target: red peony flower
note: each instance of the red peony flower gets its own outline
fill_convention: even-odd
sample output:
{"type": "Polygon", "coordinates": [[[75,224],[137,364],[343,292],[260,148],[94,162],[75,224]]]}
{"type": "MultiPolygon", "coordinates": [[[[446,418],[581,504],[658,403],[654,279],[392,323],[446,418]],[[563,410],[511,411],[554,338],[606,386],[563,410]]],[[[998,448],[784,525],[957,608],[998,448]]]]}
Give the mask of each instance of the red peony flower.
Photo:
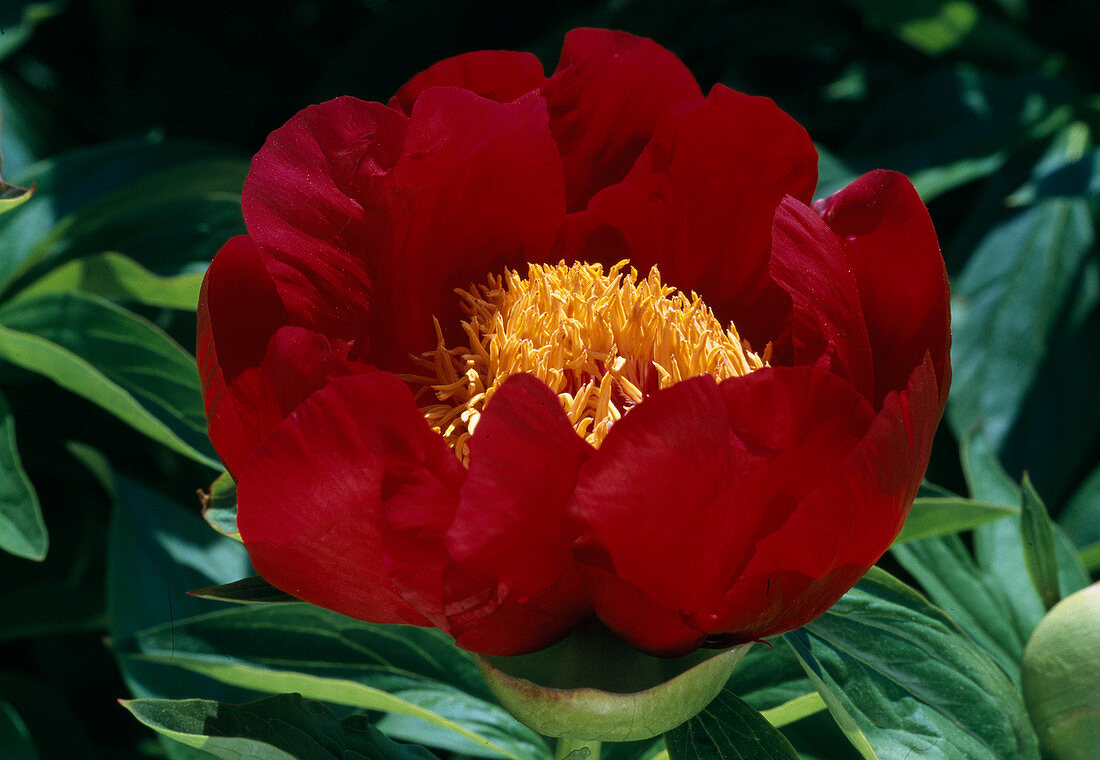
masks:
{"type": "Polygon", "coordinates": [[[650,654],[677,655],[703,645],[745,642],[798,627],[828,609],[880,556],[898,533],[921,479],[950,384],[948,290],[944,266],[926,209],[905,176],[877,170],[812,206],[817,156],[807,133],[771,101],[715,86],[705,98],[688,70],[667,49],[624,33],[579,29],[567,35],[558,69],[548,79],[532,54],[486,50],[445,60],[415,77],[386,105],[346,97],[305,109],[272,134],[253,162],[241,202],[249,234],[227,242],[208,270],[199,307],[199,357],[211,438],[238,484],[240,531],[257,571],[274,585],[304,600],[368,621],[439,626],[468,650],[512,655],[547,647],[594,615],[626,641],[650,654]]]}

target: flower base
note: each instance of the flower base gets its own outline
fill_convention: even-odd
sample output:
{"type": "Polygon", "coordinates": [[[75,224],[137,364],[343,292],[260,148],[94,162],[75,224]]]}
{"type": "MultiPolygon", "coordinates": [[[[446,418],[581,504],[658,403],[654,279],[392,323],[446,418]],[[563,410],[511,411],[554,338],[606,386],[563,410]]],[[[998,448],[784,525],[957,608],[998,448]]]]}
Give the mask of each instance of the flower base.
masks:
{"type": "Polygon", "coordinates": [[[542,735],[583,741],[622,742],[652,738],[674,728],[697,714],[719,693],[751,643],[725,650],[701,650],[680,658],[668,659],[649,656],[622,642],[599,623],[590,623],[550,648],[529,655],[505,657],[474,656],[478,666],[494,694],[516,718],[542,735]]]}

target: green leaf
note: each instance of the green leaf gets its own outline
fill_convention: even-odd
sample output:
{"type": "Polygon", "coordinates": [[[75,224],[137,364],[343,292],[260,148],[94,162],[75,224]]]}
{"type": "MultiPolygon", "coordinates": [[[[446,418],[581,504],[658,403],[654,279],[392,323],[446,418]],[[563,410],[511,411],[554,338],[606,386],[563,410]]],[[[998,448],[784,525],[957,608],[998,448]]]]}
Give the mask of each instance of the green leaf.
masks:
{"type": "Polygon", "coordinates": [[[1026,639],[1017,628],[1014,610],[1003,589],[988,573],[977,566],[960,538],[955,535],[919,540],[891,547],[891,551],[902,567],[919,582],[931,599],[983,647],[1014,680],[1019,680],[1019,664],[1026,639]]]}
{"type": "Polygon", "coordinates": [[[1026,394],[1046,354],[1048,334],[1095,238],[1087,202],[1082,199],[1050,198],[1024,210],[992,229],[980,243],[953,285],[953,334],[952,355],[953,377],[947,418],[960,439],[980,426],[994,450],[998,450],[1011,429],[1026,394]]]}
{"type": "Polygon", "coordinates": [[[815,691],[793,699],[761,713],[772,725],[778,728],[797,721],[828,708],[819,692],[815,691]]]}
{"type": "Polygon", "coordinates": [[[456,723],[524,757],[541,757],[548,751],[540,739],[497,706],[468,654],[456,648],[453,641],[435,629],[365,623],[306,604],[241,606],[149,628],[115,644],[124,662],[157,662],[175,669],[186,668],[221,681],[259,691],[291,690],[343,705],[354,699],[377,700],[393,696],[402,715],[385,716],[378,726],[389,735],[479,756],[500,756],[496,752],[451,729],[456,723]],[[422,710],[430,710],[452,720],[443,724],[424,723],[422,710]],[[278,678],[308,678],[314,679],[307,686],[275,682],[278,678]],[[244,670],[205,670],[211,664],[239,666],[244,670]]]}
{"type": "Polygon", "coordinates": [[[1094,573],[1100,570],[1100,540],[1082,549],[1079,554],[1080,560],[1082,565],[1087,572],[1094,573]]]}
{"type": "Polygon", "coordinates": [[[1062,598],[1058,586],[1058,569],[1055,551],[1055,540],[1051,522],[1044,503],[1034,488],[1025,472],[1022,483],[1021,534],[1026,568],[1033,584],[1048,611],[1062,598]]]}
{"type": "Polygon", "coordinates": [[[399,744],[388,739],[370,725],[363,716],[354,716],[340,721],[323,705],[288,694],[239,705],[226,704],[205,700],[133,700],[121,702],[140,722],[163,735],[227,760],[352,760],[359,758],[374,760],[433,760],[433,756],[424,749],[399,744]]]}
{"type": "MultiPolygon", "coordinates": [[[[107,250],[120,250],[141,262],[134,251],[119,247],[120,237],[98,238],[86,241],[96,247],[73,250],[73,243],[83,235],[68,222],[58,235],[58,223],[90,204],[126,188],[138,179],[169,167],[209,160],[220,152],[202,144],[177,141],[159,142],[152,139],[133,139],[70,152],[35,164],[16,178],[21,186],[38,185],[34,197],[10,213],[0,215],[0,247],[5,253],[0,259],[0,292],[7,290],[16,279],[38,265],[48,265],[60,246],[68,246],[71,255],[95,254],[107,250]]],[[[154,237],[151,243],[158,243],[170,250],[177,250],[170,236],[172,229],[150,224],[151,218],[135,218],[130,220],[135,230],[154,237]]],[[[210,225],[214,218],[193,218],[192,226],[209,234],[220,234],[219,225],[210,225]]],[[[112,207],[114,202],[108,199],[104,207],[112,207]]],[[[238,228],[240,212],[238,203],[236,210],[238,228]]],[[[149,251],[150,257],[155,261],[156,252],[149,251]]]]}
{"type": "Polygon", "coordinates": [[[30,38],[36,26],[60,12],[67,4],[61,0],[55,0],[51,3],[31,0],[8,0],[0,11],[0,29],[4,30],[0,38],[0,61],[12,54],[30,38]]]}
{"type": "Polygon", "coordinates": [[[746,702],[727,690],[723,690],[700,714],[665,735],[669,756],[673,760],[732,760],[736,758],[767,760],[798,760],[798,755],[785,737],[760,713],[746,702]]]}
{"type": "MultiPolygon", "coordinates": [[[[423,683],[415,701],[406,698],[400,692],[396,694],[346,679],[321,677],[309,674],[226,662],[224,654],[213,658],[176,654],[165,659],[167,663],[233,686],[273,694],[294,692],[308,698],[365,710],[374,710],[416,718],[435,728],[450,732],[465,740],[459,744],[463,753],[489,757],[504,757],[510,760],[546,759],[548,753],[543,743],[532,733],[527,741],[519,743],[513,733],[498,732],[499,716],[490,714],[482,718],[481,712],[489,712],[491,705],[480,705],[478,710],[469,709],[471,699],[442,685],[432,686],[423,683]],[[461,722],[449,716],[457,705],[461,722]]],[[[136,655],[133,659],[147,659],[136,655]]]]}
{"type": "Polygon", "coordinates": [[[253,576],[226,584],[206,587],[189,592],[192,596],[205,599],[250,604],[300,603],[300,600],[276,588],[259,576],[253,576]]]}
{"type": "Polygon", "coordinates": [[[117,251],[159,274],[201,273],[225,240],[245,232],[240,204],[241,188],[248,170],[247,162],[235,159],[211,159],[190,162],[165,169],[139,179],[76,210],[61,220],[38,244],[38,256],[51,262],[84,257],[106,251],[117,251]]]}
{"type": "Polygon", "coordinates": [[[16,445],[15,427],[11,412],[4,396],[0,393],[0,548],[18,556],[35,560],[45,559],[48,543],[48,536],[35,491],[23,469],[16,445]]]}
{"type": "Polygon", "coordinates": [[[153,273],[122,254],[109,252],[76,259],[56,267],[12,296],[8,303],[13,304],[47,293],[70,292],[81,292],[119,301],[137,303],[149,306],[195,311],[203,277],[202,271],[165,277],[153,273]]]}
{"type": "Polygon", "coordinates": [[[1086,546],[1100,541],[1100,467],[1097,467],[1072,495],[1058,518],[1058,523],[1073,540],[1077,546],[1086,546]]]}
{"type": "Polygon", "coordinates": [[[913,590],[880,569],[874,568],[823,617],[785,636],[839,724],[865,758],[922,757],[965,758],[969,760],[1038,759],[1037,742],[1018,691],[1001,669],[941,612],[913,590]]]}
{"type": "Polygon", "coordinates": [[[226,471],[214,481],[210,488],[209,492],[201,495],[203,504],[202,513],[203,517],[212,528],[223,535],[241,542],[241,538],[237,525],[236,485],[231,475],[226,471]]]}
{"type": "MultiPolygon", "coordinates": [[[[974,553],[978,564],[986,573],[990,583],[1001,587],[1001,594],[1010,606],[1015,628],[1021,641],[1026,641],[1044,614],[1043,605],[1028,575],[1023,558],[1023,542],[1019,519],[1004,519],[978,526],[974,531],[974,553]]],[[[1002,468],[988,439],[979,429],[962,439],[960,454],[963,471],[972,497],[997,504],[1020,505],[1022,497],[1020,489],[1002,468]]]]}
{"type": "Polygon", "coordinates": [[[26,725],[16,710],[8,702],[0,700],[0,747],[4,748],[4,760],[38,760],[38,754],[35,749],[26,725]]]}
{"type": "Polygon", "coordinates": [[[1019,510],[1015,508],[982,502],[955,496],[948,497],[918,497],[914,502],[910,513],[894,544],[898,545],[919,539],[946,535],[965,531],[990,521],[1017,514],[1019,510]]]}
{"type": "Polygon", "coordinates": [[[101,299],[69,293],[43,295],[0,310],[0,357],[25,369],[45,375],[62,387],[92,401],[145,435],[196,461],[221,469],[205,435],[205,419],[197,370],[194,359],[162,331],[143,318],[101,299]]]}

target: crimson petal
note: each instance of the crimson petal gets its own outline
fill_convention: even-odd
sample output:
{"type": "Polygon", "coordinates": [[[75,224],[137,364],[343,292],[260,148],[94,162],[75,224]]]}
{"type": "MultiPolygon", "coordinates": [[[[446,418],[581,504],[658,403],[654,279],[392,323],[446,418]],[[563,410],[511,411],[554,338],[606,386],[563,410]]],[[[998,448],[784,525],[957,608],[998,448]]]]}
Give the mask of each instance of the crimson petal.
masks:
{"type": "Polygon", "coordinates": [[[626,179],[594,196],[586,213],[571,218],[571,255],[587,255],[593,246],[586,245],[586,235],[619,236],[625,242],[613,255],[628,251],[633,264],[644,272],[656,264],[665,281],[684,291],[697,291],[722,321],[733,320],[744,338],[759,348],[777,332],[790,304],[768,276],[772,223],[776,207],[787,194],[808,204],[817,180],[817,154],[805,130],[768,99],[744,95],[719,85],[705,98],[681,102],[658,124],[650,141],[626,179]]]}
{"type": "Polygon", "coordinates": [[[382,209],[366,200],[402,153],[407,125],[404,115],[383,105],[344,97],[302,110],[271,135],[255,157],[242,194],[242,207],[249,232],[261,247],[263,258],[295,323],[337,339],[354,340],[371,311],[370,296],[372,290],[369,257],[384,252],[387,227],[382,209]]]}
{"type": "Polygon", "coordinates": [[[410,116],[416,100],[428,88],[438,86],[455,87],[473,92],[486,98],[502,103],[512,102],[524,94],[539,89],[544,80],[544,71],[541,63],[535,55],[524,52],[490,50],[471,52],[442,60],[415,76],[399,89],[389,103],[391,107],[398,108],[410,116]]]}
{"type": "Polygon", "coordinates": [[[783,536],[787,517],[796,511],[803,497],[827,478],[864,434],[873,414],[869,402],[839,377],[817,368],[768,368],[716,385],[710,376],[692,378],[652,395],[615,425],[595,457],[584,466],[570,511],[579,528],[574,551],[592,588],[593,603],[602,620],[636,646],[661,654],[674,654],[691,649],[706,635],[719,630],[730,613],[723,600],[753,555],[753,547],[768,536],[783,536]],[[676,613],[679,623],[665,613],[676,613]],[[644,620],[647,627],[632,627],[644,620]]]}
{"type": "MultiPolygon", "coordinates": [[[[775,214],[772,236],[771,276],[792,298],[792,308],[789,339],[789,364],[821,366],[843,377],[869,398],[873,398],[874,386],[871,351],[860,302],[860,293],[847,256],[838,238],[819,216],[799,201],[788,197],[781,202],[775,214]]],[[[786,353],[785,346],[778,345],[777,350],[786,353]]]]}
{"type": "Polygon", "coordinates": [[[929,214],[909,180],[899,173],[879,170],[865,175],[832,196],[817,202],[814,207],[843,242],[858,283],[874,359],[876,405],[891,391],[904,388],[912,372],[928,351],[935,365],[941,403],[945,404],[950,380],[949,286],[944,264],[929,214]]]}
{"type": "Polygon", "coordinates": [[[651,136],[655,124],[671,105],[683,99],[701,97],[701,92],[692,74],[672,53],[652,41],[622,32],[593,29],[576,29],[566,35],[557,69],[543,88],[551,119],[551,130],[562,154],[569,211],[581,210],[599,190],[624,178],[651,136]]]}
{"type": "Polygon", "coordinates": [[[356,618],[375,622],[424,624],[428,622],[404,599],[390,579],[384,562],[381,527],[385,512],[413,503],[444,511],[452,510],[465,472],[443,440],[428,427],[406,385],[388,373],[376,371],[335,379],[307,399],[258,446],[247,462],[238,485],[238,525],[256,570],[273,585],[299,598],[356,618]]]}
{"type": "Polygon", "coordinates": [[[581,464],[593,451],[569,425],[556,395],[537,379],[521,373],[505,380],[487,405],[470,440],[470,467],[456,507],[446,513],[413,503],[387,512],[385,546],[390,573],[410,601],[439,627],[449,632],[460,646],[486,654],[519,654],[541,649],[561,638],[591,612],[568,548],[562,538],[562,516],[581,464]]]}
{"type": "Polygon", "coordinates": [[[261,260],[258,247],[249,236],[239,236],[228,241],[216,255],[205,275],[199,297],[197,313],[197,356],[211,441],[231,473],[239,473],[245,459],[259,440],[249,413],[244,421],[229,390],[229,384],[256,389],[253,376],[262,362],[270,338],[288,319],[287,313],[261,260]]]}

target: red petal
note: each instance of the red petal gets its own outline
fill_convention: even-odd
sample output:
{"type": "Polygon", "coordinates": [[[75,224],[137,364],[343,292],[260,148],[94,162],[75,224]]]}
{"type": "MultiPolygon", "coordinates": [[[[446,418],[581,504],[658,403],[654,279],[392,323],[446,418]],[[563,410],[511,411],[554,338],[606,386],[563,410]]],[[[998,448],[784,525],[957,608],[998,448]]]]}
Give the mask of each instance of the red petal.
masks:
{"type": "Polygon", "coordinates": [[[808,207],[792,198],[785,198],[776,211],[772,235],[772,254],[770,270],[773,280],[786,290],[792,301],[790,332],[776,348],[784,353],[790,352],[789,361],[795,365],[811,365],[825,368],[845,378],[869,398],[873,398],[874,384],[871,353],[857,285],[841,243],[827,225],[808,207]]]}
{"type": "Polygon", "coordinates": [[[591,569],[585,576],[593,586],[593,602],[602,620],[635,645],[668,654],[679,652],[719,626],[730,613],[723,601],[762,539],[783,531],[784,520],[796,510],[802,498],[830,476],[848,451],[861,439],[873,415],[869,402],[837,376],[812,368],[775,368],[728,380],[718,387],[709,376],[694,378],[654,394],[615,425],[595,457],[583,467],[571,511],[583,528],[574,547],[578,560],[591,569]],[[655,607],[681,616],[683,638],[675,639],[676,626],[668,620],[652,631],[615,627],[641,620],[655,625],[655,607]]]}
{"type": "Polygon", "coordinates": [[[273,332],[286,323],[287,314],[261,261],[258,248],[248,236],[239,236],[228,241],[214,258],[205,276],[199,298],[197,321],[197,356],[211,440],[231,473],[239,473],[247,456],[259,440],[249,414],[247,421],[242,419],[227,385],[251,385],[273,332]]]}
{"type": "Polygon", "coordinates": [[[576,29],[566,35],[557,70],[543,87],[551,118],[551,129],[560,149],[565,169],[568,210],[581,210],[599,190],[624,178],[648,141],[659,118],[677,101],[702,95],[690,71],[670,52],[652,41],[622,32],[593,29],[576,29]]]}
{"type": "Polygon", "coordinates": [[[272,584],[309,602],[361,619],[377,622],[425,624],[425,619],[406,602],[389,578],[383,558],[380,529],[385,512],[417,504],[446,513],[453,510],[465,472],[441,438],[429,429],[406,386],[389,373],[374,372],[336,379],[302,403],[255,451],[247,462],[238,485],[238,523],[255,568],[272,584]]]}
{"type": "Polygon", "coordinates": [[[513,654],[544,648],[563,636],[591,613],[571,554],[562,536],[562,520],[581,465],[593,452],[569,424],[557,395],[532,376],[521,374],[510,377],[493,395],[470,441],[470,464],[455,520],[445,538],[454,563],[447,610],[452,631],[461,645],[482,653],[513,654]],[[467,592],[480,586],[494,589],[488,598],[467,592]]]}
{"type": "Polygon", "coordinates": [[[950,378],[949,351],[950,343],[948,282],[936,235],[927,211],[908,178],[888,170],[871,172],[815,206],[835,233],[846,241],[846,250],[857,280],[874,358],[876,405],[891,391],[904,388],[913,370],[929,351],[935,366],[941,403],[946,401],[950,378]]]}
{"type": "Polygon", "coordinates": [[[454,288],[485,282],[486,273],[500,273],[505,267],[520,268],[526,263],[547,260],[563,220],[564,206],[560,161],[548,128],[544,104],[533,95],[509,104],[499,104],[463,90],[437,87],[422,93],[413,110],[404,155],[387,181],[399,210],[394,210],[392,247],[378,259],[371,342],[391,361],[402,361],[407,353],[427,350],[435,345],[432,315],[438,317],[445,330],[458,330],[459,310],[454,288]]]}
{"type": "Polygon", "coordinates": [[[831,477],[805,496],[781,528],[758,543],[742,577],[732,586],[725,599],[730,614],[720,622],[720,630],[734,634],[732,641],[747,641],[799,627],[824,612],[883,554],[900,530],[925,472],[940,410],[933,364],[928,357],[911,376],[905,392],[891,392],[860,442],[848,452],[831,477]]]}
{"type": "MultiPolygon", "coordinates": [[[[808,203],[817,181],[816,152],[805,130],[766,98],[750,97],[717,85],[705,100],[683,101],[658,124],[652,139],[625,180],[599,193],[588,206],[592,219],[571,221],[574,226],[607,236],[600,228],[611,227],[625,242],[634,265],[644,272],[658,264],[665,281],[684,291],[696,290],[723,321],[733,320],[743,336],[759,348],[777,332],[789,303],[770,279],[768,269],[772,223],[776,207],[787,194],[808,203]]],[[[573,255],[584,253],[584,236],[573,231],[573,255]]]]}
{"type": "Polygon", "coordinates": [[[403,114],[382,105],[345,97],[299,111],[287,124],[272,133],[255,157],[242,194],[242,208],[250,234],[262,246],[266,264],[295,323],[334,338],[349,340],[357,336],[369,314],[372,285],[368,258],[381,252],[387,232],[382,211],[365,199],[402,153],[407,122],[403,114]]]}
{"type": "Polygon", "coordinates": [[[486,98],[502,103],[509,103],[523,95],[539,88],[544,81],[544,72],[541,62],[534,55],[525,52],[495,51],[471,52],[442,60],[415,76],[401,88],[389,102],[390,106],[401,110],[407,115],[411,114],[415,102],[422,92],[431,87],[438,86],[455,87],[473,92],[486,98]]]}

